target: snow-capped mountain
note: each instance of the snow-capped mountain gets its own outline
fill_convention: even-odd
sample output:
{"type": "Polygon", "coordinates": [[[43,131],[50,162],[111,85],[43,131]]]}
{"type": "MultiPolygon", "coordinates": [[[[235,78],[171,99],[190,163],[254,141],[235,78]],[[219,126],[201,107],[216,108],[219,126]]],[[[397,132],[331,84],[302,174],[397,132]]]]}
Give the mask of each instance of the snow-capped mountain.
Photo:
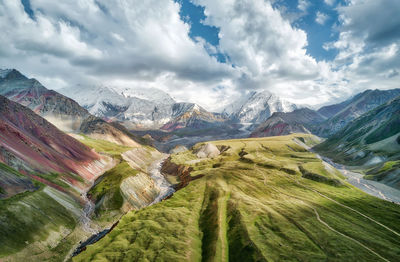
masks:
{"type": "Polygon", "coordinates": [[[65,95],[74,99],[91,113],[99,117],[122,121],[128,128],[160,128],[167,124],[175,129],[189,126],[196,121],[190,121],[191,117],[200,118],[208,122],[220,122],[220,119],[213,114],[192,103],[178,103],[168,94],[156,88],[133,89],[129,88],[107,87],[84,87],[77,86],[72,88],[66,88],[59,91],[65,95]],[[192,110],[200,113],[192,114],[192,110]]]}
{"type": "Polygon", "coordinates": [[[51,123],[64,132],[75,133],[83,133],[92,137],[101,138],[118,144],[130,146],[138,146],[135,140],[139,140],[124,129],[93,116],[84,108],[72,99],[57,92],[46,88],[40,82],[33,78],[29,79],[18,71],[14,69],[8,69],[6,70],[0,70],[0,94],[15,102],[27,107],[51,123]]]}
{"type": "Polygon", "coordinates": [[[238,121],[242,123],[259,123],[263,122],[271,116],[275,112],[290,112],[298,108],[296,105],[284,100],[273,94],[268,91],[264,90],[265,91],[253,91],[228,106],[224,109],[223,114],[228,116],[232,119],[238,121]]]}
{"type": "Polygon", "coordinates": [[[136,98],[144,100],[148,100],[158,104],[171,104],[175,103],[175,101],[170,95],[163,91],[159,89],[155,88],[146,88],[138,89],[126,88],[110,87],[110,89],[111,89],[120,94],[121,94],[126,97],[136,98]]]}
{"type": "Polygon", "coordinates": [[[222,123],[227,120],[220,115],[208,112],[203,108],[196,104],[192,103],[176,103],[173,105],[172,112],[173,120],[165,124],[161,129],[171,131],[182,128],[186,127],[199,128],[203,128],[222,123]]]}

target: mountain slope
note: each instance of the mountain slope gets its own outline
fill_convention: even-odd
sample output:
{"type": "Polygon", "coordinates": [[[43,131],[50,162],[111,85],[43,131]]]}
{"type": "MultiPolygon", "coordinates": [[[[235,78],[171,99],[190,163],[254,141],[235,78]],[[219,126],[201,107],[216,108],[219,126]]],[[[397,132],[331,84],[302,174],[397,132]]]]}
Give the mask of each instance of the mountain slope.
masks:
{"type": "Polygon", "coordinates": [[[400,130],[400,97],[398,97],[366,113],[352,121],[336,134],[328,139],[323,143],[315,147],[315,149],[341,163],[351,165],[375,167],[367,172],[369,178],[373,178],[400,189],[400,173],[396,163],[400,158],[400,146],[399,142],[400,130]],[[389,162],[392,164],[384,164],[389,162]]]}
{"type": "Polygon", "coordinates": [[[306,108],[298,109],[288,113],[280,112],[276,112],[263,123],[256,127],[254,131],[252,132],[251,137],[263,137],[274,136],[287,135],[293,133],[311,133],[312,127],[317,124],[323,122],[326,118],[317,112],[313,110],[306,108]]]}
{"type": "Polygon", "coordinates": [[[214,125],[223,123],[226,119],[216,114],[211,113],[196,104],[190,103],[175,103],[172,108],[172,120],[167,123],[161,127],[162,130],[171,131],[182,128],[195,128],[200,129],[209,127],[214,125]]]}
{"type": "Polygon", "coordinates": [[[394,89],[390,90],[367,90],[355,96],[354,97],[339,104],[324,107],[318,110],[319,113],[330,118],[324,123],[320,125],[313,130],[315,134],[324,137],[328,137],[336,133],[354,119],[371,110],[385,103],[399,95],[400,95],[400,89],[394,89]]]}
{"type": "Polygon", "coordinates": [[[22,106],[0,95],[0,144],[2,152],[0,160],[9,165],[27,171],[54,172],[65,173],[72,172],[78,174],[87,180],[93,180],[101,168],[92,165],[94,161],[98,161],[102,158],[96,153],[73,138],[60,131],[50,123],[29,109],[22,106]]]}
{"type": "Polygon", "coordinates": [[[195,128],[204,128],[224,120],[221,116],[207,111],[194,103],[176,102],[166,93],[160,90],[153,88],[145,88],[141,89],[101,87],[93,87],[84,88],[78,87],[61,90],[63,93],[75,99],[91,113],[99,117],[122,122],[127,128],[134,129],[156,129],[160,128],[167,131],[173,131],[177,129],[188,127],[195,128]]]}
{"type": "Polygon", "coordinates": [[[376,261],[383,258],[392,261],[398,260],[400,248],[399,232],[400,228],[397,218],[400,214],[400,206],[368,195],[346,183],[340,173],[332,167],[327,168],[323,162],[295,141],[300,140],[311,143],[314,137],[306,135],[292,135],[269,138],[214,141],[213,143],[224,152],[213,158],[203,158],[200,162],[195,153],[203,144],[196,145],[193,151],[182,152],[171,156],[171,160],[180,171],[186,170],[184,179],[191,182],[168,199],[150,207],[126,214],[114,229],[96,244],[88,246],[86,250],[71,260],[76,261],[280,261],[376,261]],[[191,170],[188,178],[186,171],[191,170]]]}
{"type": "Polygon", "coordinates": [[[172,106],[175,102],[170,96],[160,90],[152,89],[153,95],[149,94],[150,90],[134,90],[126,89],[120,90],[102,86],[98,87],[93,86],[83,88],[79,87],[64,89],[60,91],[73,98],[81,105],[89,110],[93,114],[99,117],[122,121],[128,121],[132,123],[134,127],[159,127],[171,120],[172,106]]]}
{"type": "MultiPolygon", "coordinates": [[[[13,256],[29,257],[34,254],[41,254],[50,257],[50,251],[61,243],[64,249],[58,251],[62,257],[73,244],[65,242],[80,237],[74,234],[77,227],[86,218],[83,206],[87,203],[82,196],[87,188],[104,172],[114,164],[110,157],[100,155],[93,150],[58,129],[52,124],[29,109],[0,95],[0,256],[0,260],[13,261],[22,261],[13,256]]],[[[80,238],[88,233],[82,232],[80,238]]]]}
{"type": "Polygon", "coordinates": [[[111,125],[99,119],[94,118],[88,111],[73,100],[52,90],[48,90],[35,79],[29,79],[23,75],[18,71],[13,68],[8,70],[2,70],[0,81],[0,95],[4,95],[9,99],[25,106],[29,108],[56,126],[62,131],[71,133],[82,132],[87,135],[92,135],[97,138],[101,133],[104,139],[108,139],[112,142],[122,143],[121,145],[133,146],[139,140],[125,129],[121,128],[117,125],[111,125]],[[89,124],[91,128],[87,128],[89,124]]]}
{"type": "Polygon", "coordinates": [[[82,120],[90,114],[76,102],[52,90],[48,90],[35,79],[29,79],[16,70],[12,69],[7,71],[0,79],[0,95],[2,95],[29,108],[57,126],[63,130],[71,132],[78,129],[82,120]]]}
{"type": "Polygon", "coordinates": [[[224,109],[223,114],[228,115],[232,119],[241,123],[261,123],[268,119],[274,112],[290,112],[297,108],[297,106],[291,103],[281,99],[267,91],[252,91],[247,95],[240,99],[234,102],[230,105],[224,109]]]}

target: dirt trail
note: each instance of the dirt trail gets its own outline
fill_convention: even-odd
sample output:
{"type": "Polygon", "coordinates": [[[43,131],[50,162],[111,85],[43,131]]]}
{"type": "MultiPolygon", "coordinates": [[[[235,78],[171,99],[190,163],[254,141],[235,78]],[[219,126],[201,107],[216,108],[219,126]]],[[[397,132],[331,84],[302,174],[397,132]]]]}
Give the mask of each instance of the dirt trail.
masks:
{"type": "Polygon", "coordinates": [[[372,218],[368,216],[361,212],[354,209],[335,200],[327,196],[312,188],[306,186],[302,184],[297,180],[294,180],[296,183],[305,188],[314,192],[331,201],[337,204],[358,214],[382,227],[400,237],[400,233],[399,233],[392,229],[386,226],[372,218]]]}
{"type": "MultiPolygon", "coordinates": [[[[356,213],[373,222],[391,232],[400,237],[400,233],[386,226],[372,218],[359,211],[356,210],[333,199],[327,196],[312,188],[308,187],[301,183],[296,178],[292,178],[296,183],[305,188],[314,192],[331,201],[339,205],[356,213]]],[[[315,154],[316,153],[312,152],[310,147],[301,142],[296,139],[292,140],[299,145],[304,147],[306,149],[315,154]]],[[[321,158],[321,160],[325,160],[322,157],[317,154],[317,157],[321,158]]],[[[331,162],[331,163],[335,164],[332,162],[331,162]]]]}
{"type": "Polygon", "coordinates": [[[378,257],[385,261],[390,262],[390,261],[386,259],[371,249],[360,242],[338,231],[333,228],[328,224],[320,218],[319,214],[315,208],[311,207],[309,208],[311,208],[314,210],[317,220],[328,228],[332,231],[354,242],[363,247],[378,257]]]}
{"type": "MultiPolygon", "coordinates": [[[[333,228],[327,223],[321,219],[318,212],[315,207],[312,206],[305,202],[306,200],[303,199],[280,191],[274,188],[268,187],[272,190],[279,193],[301,201],[304,205],[312,209],[314,212],[318,221],[328,228],[330,230],[356,243],[372,253],[381,259],[388,262],[390,261],[380,255],[379,254],[357,240],[338,231],[333,228]]],[[[399,236],[400,236],[400,234],[388,227],[375,220],[356,210],[352,208],[340,203],[333,199],[319,192],[300,183],[297,179],[293,178],[290,178],[294,181],[301,186],[318,194],[325,198],[326,198],[341,206],[351,210],[357,213],[375,223],[381,226],[395,234],[399,236]]],[[[265,176],[262,171],[260,171],[258,167],[254,166],[255,170],[259,173],[263,175],[265,180],[265,176]]],[[[266,186],[265,182],[264,183],[266,186]]]]}

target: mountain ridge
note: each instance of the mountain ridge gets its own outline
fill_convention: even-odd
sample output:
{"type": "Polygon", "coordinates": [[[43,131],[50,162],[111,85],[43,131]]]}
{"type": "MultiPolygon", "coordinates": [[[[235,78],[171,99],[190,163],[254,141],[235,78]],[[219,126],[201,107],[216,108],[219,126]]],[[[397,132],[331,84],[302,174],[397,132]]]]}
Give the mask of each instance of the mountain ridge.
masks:
{"type": "Polygon", "coordinates": [[[79,105],[76,101],[53,90],[48,89],[35,79],[29,79],[18,71],[14,69],[3,70],[3,76],[0,80],[0,95],[4,95],[9,99],[27,107],[43,117],[63,131],[70,133],[77,133],[82,132],[88,135],[98,136],[99,134],[103,134],[103,138],[110,139],[110,141],[121,143],[131,146],[138,142],[144,142],[140,139],[135,137],[124,129],[111,125],[104,121],[99,119],[93,118],[87,110],[79,105]],[[82,123],[88,125],[90,120],[93,122],[90,129],[86,128],[82,128],[82,123]],[[106,130],[110,133],[104,134],[106,130]],[[96,125],[99,129],[95,129],[96,125]]]}

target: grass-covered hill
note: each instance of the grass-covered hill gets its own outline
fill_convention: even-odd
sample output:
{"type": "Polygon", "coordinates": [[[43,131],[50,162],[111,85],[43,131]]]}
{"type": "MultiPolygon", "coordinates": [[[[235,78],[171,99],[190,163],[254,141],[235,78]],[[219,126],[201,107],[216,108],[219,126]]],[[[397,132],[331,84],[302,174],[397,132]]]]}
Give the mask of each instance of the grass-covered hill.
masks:
{"type": "Polygon", "coordinates": [[[306,150],[301,143],[314,144],[314,137],[310,135],[294,135],[288,136],[220,141],[213,142],[223,153],[214,158],[198,158],[194,152],[203,145],[197,144],[192,151],[187,151],[172,155],[170,161],[175,163],[192,167],[191,177],[198,177],[176,193],[169,199],[152,206],[136,211],[130,211],[108,235],[73,259],[73,261],[398,261],[400,257],[400,207],[396,205],[368,195],[344,181],[342,175],[332,167],[323,163],[316,155],[306,150]]]}

